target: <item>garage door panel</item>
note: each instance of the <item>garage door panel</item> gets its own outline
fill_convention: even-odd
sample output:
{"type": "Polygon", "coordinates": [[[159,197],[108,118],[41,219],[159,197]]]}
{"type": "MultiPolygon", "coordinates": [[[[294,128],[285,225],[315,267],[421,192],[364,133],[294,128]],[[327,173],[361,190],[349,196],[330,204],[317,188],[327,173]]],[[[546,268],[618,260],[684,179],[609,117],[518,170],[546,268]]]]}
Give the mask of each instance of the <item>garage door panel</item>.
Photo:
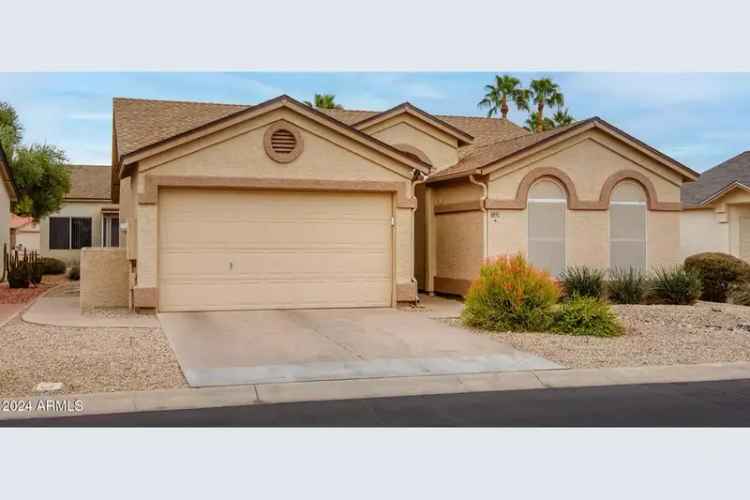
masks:
{"type": "Polygon", "coordinates": [[[228,282],[213,284],[200,283],[167,285],[162,296],[164,303],[159,305],[163,310],[178,311],[258,309],[280,309],[348,307],[383,307],[384,303],[390,303],[390,280],[364,282],[317,281],[305,282],[300,280],[288,281],[263,281],[244,282],[228,282]],[[171,299],[179,296],[179,300],[171,299]]]}
{"type": "Polygon", "coordinates": [[[159,271],[164,280],[188,276],[219,276],[225,279],[239,278],[248,273],[255,276],[296,273],[314,276],[335,276],[343,279],[353,276],[365,276],[372,275],[387,279],[389,275],[382,272],[390,263],[390,254],[385,250],[378,252],[365,251],[333,253],[329,252],[323,253],[304,252],[272,253],[250,252],[243,253],[211,252],[192,253],[176,252],[167,252],[159,271]]]}
{"type": "Polygon", "coordinates": [[[266,220],[248,219],[237,221],[220,220],[204,221],[165,218],[162,233],[164,248],[177,248],[181,246],[199,250],[203,248],[247,248],[272,249],[281,244],[289,248],[330,247],[340,246],[349,247],[364,246],[368,248],[382,247],[391,230],[390,221],[386,224],[383,220],[369,221],[350,221],[338,219],[321,220],[309,220],[306,216],[303,224],[299,218],[293,221],[278,221],[271,218],[266,220]]]}
{"type": "Polygon", "coordinates": [[[165,310],[200,310],[390,306],[392,298],[392,209],[390,195],[383,193],[354,193],[259,191],[175,190],[160,191],[159,216],[159,251],[160,309],[165,310]]]}

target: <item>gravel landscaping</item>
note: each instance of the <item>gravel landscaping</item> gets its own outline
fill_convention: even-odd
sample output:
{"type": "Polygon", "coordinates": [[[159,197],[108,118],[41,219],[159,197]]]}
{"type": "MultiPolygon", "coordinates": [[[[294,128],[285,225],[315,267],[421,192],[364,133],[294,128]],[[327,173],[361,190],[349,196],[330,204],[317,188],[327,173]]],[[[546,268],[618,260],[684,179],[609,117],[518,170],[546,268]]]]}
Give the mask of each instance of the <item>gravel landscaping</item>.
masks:
{"type": "Polygon", "coordinates": [[[17,288],[15,289],[9,288],[7,281],[0,284],[0,304],[21,304],[30,302],[37,297],[43,294],[49,290],[67,281],[66,275],[45,275],[40,284],[26,288],[17,288]]]}
{"type": "Polygon", "coordinates": [[[15,319],[0,329],[0,397],[26,397],[34,395],[33,388],[40,382],[63,382],[65,393],[147,390],[187,387],[178,363],[163,334],[159,328],[78,328],[34,325],[15,319]]]}
{"type": "MultiPolygon", "coordinates": [[[[571,336],[545,333],[483,332],[518,349],[540,355],[550,360],[571,368],[688,364],[715,362],[750,361],[750,307],[700,302],[693,306],[627,305],[616,305],[612,306],[626,328],[624,336],[607,338],[571,336]]],[[[454,325],[460,325],[460,319],[447,320],[454,325]]]]}

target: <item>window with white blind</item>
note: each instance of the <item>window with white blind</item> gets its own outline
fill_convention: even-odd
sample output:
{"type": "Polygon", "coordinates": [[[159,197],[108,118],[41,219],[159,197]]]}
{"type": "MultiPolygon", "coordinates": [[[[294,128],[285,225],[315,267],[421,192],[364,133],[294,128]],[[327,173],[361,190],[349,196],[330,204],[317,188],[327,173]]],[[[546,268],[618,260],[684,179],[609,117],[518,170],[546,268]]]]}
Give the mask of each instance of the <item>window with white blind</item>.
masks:
{"type": "Polygon", "coordinates": [[[565,190],[554,181],[545,179],[536,183],[531,187],[528,197],[528,259],[531,264],[548,272],[554,276],[558,276],[565,270],[565,220],[567,208],[565,190]]]}
{"type": "Polygon", "coordinates": [[[646,193],[640,185],[632,181],[625,181],[618,184],[612,192],[609,210],[610,232],[610,269],[626,269],[633,268],[642,271],[646,270],[647,264],[646,222],[647,212],[646,193]]]}

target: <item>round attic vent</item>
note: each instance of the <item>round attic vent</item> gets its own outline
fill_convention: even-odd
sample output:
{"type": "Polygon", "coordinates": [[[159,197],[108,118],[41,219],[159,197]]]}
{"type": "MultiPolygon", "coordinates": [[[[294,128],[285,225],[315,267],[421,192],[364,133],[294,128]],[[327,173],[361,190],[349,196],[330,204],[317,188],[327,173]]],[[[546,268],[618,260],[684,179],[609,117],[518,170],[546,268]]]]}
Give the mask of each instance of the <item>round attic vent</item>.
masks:
{"type": "Polygon", "coordinates": [[[298,129],[293,125],[287,122],[281,121],[270,126],[267,130],[264,137],[264,144],[266,152],[270,158],[279,163],[287,163],[293,161],[301,154],[303,147],[303,141],[298,129]]]}

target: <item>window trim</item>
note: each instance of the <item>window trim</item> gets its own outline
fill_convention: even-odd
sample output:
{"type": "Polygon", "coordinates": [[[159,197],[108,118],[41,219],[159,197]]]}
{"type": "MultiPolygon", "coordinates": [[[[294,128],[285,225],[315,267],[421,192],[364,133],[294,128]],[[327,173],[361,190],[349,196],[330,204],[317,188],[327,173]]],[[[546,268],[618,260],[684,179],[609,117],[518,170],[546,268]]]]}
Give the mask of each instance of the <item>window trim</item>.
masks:
{"type": "Polygon", "coordinates": [[[56,251],[79,250],[83,248],[87,248],[85,245],[78,248],[73,247],[73,219],[82,220],[88,220],[90,225],[90,239],[91,241],[89,247],[94,247],[93,217],[77,216],[49,216],[48,232],[48,240],[47,245],[50,251],[56,251]],[[52,240],[52,226],[51,219],[68,219],[68,239],[66,248],[52,248],[51,242],[52,240]]]}
{"type": "MultiPolygon", "coordinates": [[[[567,259],[567,211],[568,213],[567,199],[563,198],[550,198],[546,199],[542,198],[527,198],[527,207],[526,211],[527,217],[527,238],[526,259],[533,265],[530,261],[530,244],[532,240],[530,235],[531,217],[529,217],[529,212],[528,205],[533,204],[558,204],[563,206],[564,210],[562,221],[562,254],[562,267],[561,272],[564,272],[568,268],[567,259]]],[[[559,240],[545,239],[534,239],[534,241],[557,241],[559,240]]],[[[558,276],[552,275],[557,278],[558,276]]]]}
{"type": "MultiPolygon", "coordinates": [[[[101,226],[101,246],[104,248],[117,248],[111,244],[112,238],[112,220],[117,218],[118,222],[118,233],[119,231],[119,221],[120,219],[119,214],[113,213],[103,213],[101,219],[102,219],[101,226]]],[[[119,248],[119,234],[118,236],[118,246],[119,248]]]]}

